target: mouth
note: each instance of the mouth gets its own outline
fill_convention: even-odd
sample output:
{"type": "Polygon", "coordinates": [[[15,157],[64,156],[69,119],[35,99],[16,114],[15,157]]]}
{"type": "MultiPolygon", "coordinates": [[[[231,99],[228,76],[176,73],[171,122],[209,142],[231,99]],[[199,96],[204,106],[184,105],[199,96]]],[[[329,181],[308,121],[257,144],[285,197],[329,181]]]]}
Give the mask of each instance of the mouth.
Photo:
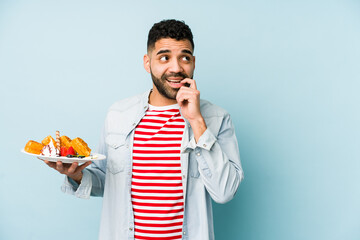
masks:
{"type": "Polygon", "coordinates": [[[182,79],[165,79],[169,82],[174,83],[179,83],[184,79],[180,78],[182,79]]]}
{"type": "Polygon", "coordinates": [[[182,78],[177,78],[175,79],[166,79],[166,80],[170,86],[170,87],[175,88],[180,88],[184,85],[180,82],[184,79],[182,78]]]}

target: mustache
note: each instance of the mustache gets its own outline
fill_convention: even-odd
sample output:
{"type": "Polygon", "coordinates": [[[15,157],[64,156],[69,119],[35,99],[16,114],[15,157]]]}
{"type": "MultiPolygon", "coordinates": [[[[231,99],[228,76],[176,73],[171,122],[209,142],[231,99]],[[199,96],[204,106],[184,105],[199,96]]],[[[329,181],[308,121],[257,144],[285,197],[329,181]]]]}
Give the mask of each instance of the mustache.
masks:
{"type": "Polygon", "coordinates": [[[183,79],[188,78],[190,77],[185,73],[178,72],[180,73],[176,73],[164,74],[162,77],[162,79],[165,80],[170,77],[182,77],[183,79]]]}

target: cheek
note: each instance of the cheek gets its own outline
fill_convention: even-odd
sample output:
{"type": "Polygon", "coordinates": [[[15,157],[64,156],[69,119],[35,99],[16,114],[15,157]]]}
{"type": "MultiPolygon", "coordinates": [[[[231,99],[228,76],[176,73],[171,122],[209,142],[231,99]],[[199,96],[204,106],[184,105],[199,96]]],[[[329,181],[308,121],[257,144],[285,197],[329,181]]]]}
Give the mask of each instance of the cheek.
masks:
{"type": "Polygon", "coordinates": [[[157,64],[153,64],[152,66],[151,64],[151,70],[153,74],[154,75],[159,77],[160,76],[164,73],[165,73],[166,69],[165,67],[157,64]]]}
{"type": "Polygon", "coordinates": [[[193,76],[194,69],[194,65],[193,64],[191,65],[187,65],[183,68],[185,72],[189,75],[189,78],[192,74],[193,76]]]}

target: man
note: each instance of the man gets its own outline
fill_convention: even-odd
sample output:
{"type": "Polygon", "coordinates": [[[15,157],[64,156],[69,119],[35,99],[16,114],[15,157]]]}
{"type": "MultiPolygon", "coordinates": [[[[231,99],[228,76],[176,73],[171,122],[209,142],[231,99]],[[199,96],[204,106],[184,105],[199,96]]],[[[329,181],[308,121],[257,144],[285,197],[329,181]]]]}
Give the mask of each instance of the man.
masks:
{"type": "Polygon", "coordinates": [[[137,239],[188,239],[193,240],[214,239],[211,199],[219,203],[225,203],[232,199],[243,177],[235,132],[229,114],[222,109],[206,101],[200,99],[200,93],[193,78],[195,64],[193,36],[189,27],[183,22],[175,20],[165,20],[154,24],[148,35],[147,53],[144,57],[144,67],[151,75],[154,87],[146,93],[117,102],[109,110],[100,142],[99,151],[107,156],[107,161],[94,162],[91,168],[86,168],[90,163],[79,166],[75,163],[70,165],[46,162],[49,166],[68,176],[61,190],[81,198],[89,198],[89,196],[103,196],[103,205],[99,239],[104,240],[137,239]]]}

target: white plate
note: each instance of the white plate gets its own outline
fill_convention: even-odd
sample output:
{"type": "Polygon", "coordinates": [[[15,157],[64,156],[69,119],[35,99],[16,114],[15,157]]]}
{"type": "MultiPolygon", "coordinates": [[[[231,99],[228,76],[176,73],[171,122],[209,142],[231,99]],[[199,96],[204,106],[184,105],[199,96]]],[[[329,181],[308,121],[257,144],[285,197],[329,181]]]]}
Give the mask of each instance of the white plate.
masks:
{"type": "Polygon", "coordinates": [[[41,160],[47,160],[53,162],[62,161],[60,162],[67,163],[71,163],[75,162],[82,163],[89,161],[105,160],[106,158],[106,156],[98,153],[92,153],[89,157],[81,158],[70,158],[62,156],[63,157],[51,157],[34,154],[26,152],[23,148],[21,151],[22,152],[26,154],[38,157],[41,160]]]}

